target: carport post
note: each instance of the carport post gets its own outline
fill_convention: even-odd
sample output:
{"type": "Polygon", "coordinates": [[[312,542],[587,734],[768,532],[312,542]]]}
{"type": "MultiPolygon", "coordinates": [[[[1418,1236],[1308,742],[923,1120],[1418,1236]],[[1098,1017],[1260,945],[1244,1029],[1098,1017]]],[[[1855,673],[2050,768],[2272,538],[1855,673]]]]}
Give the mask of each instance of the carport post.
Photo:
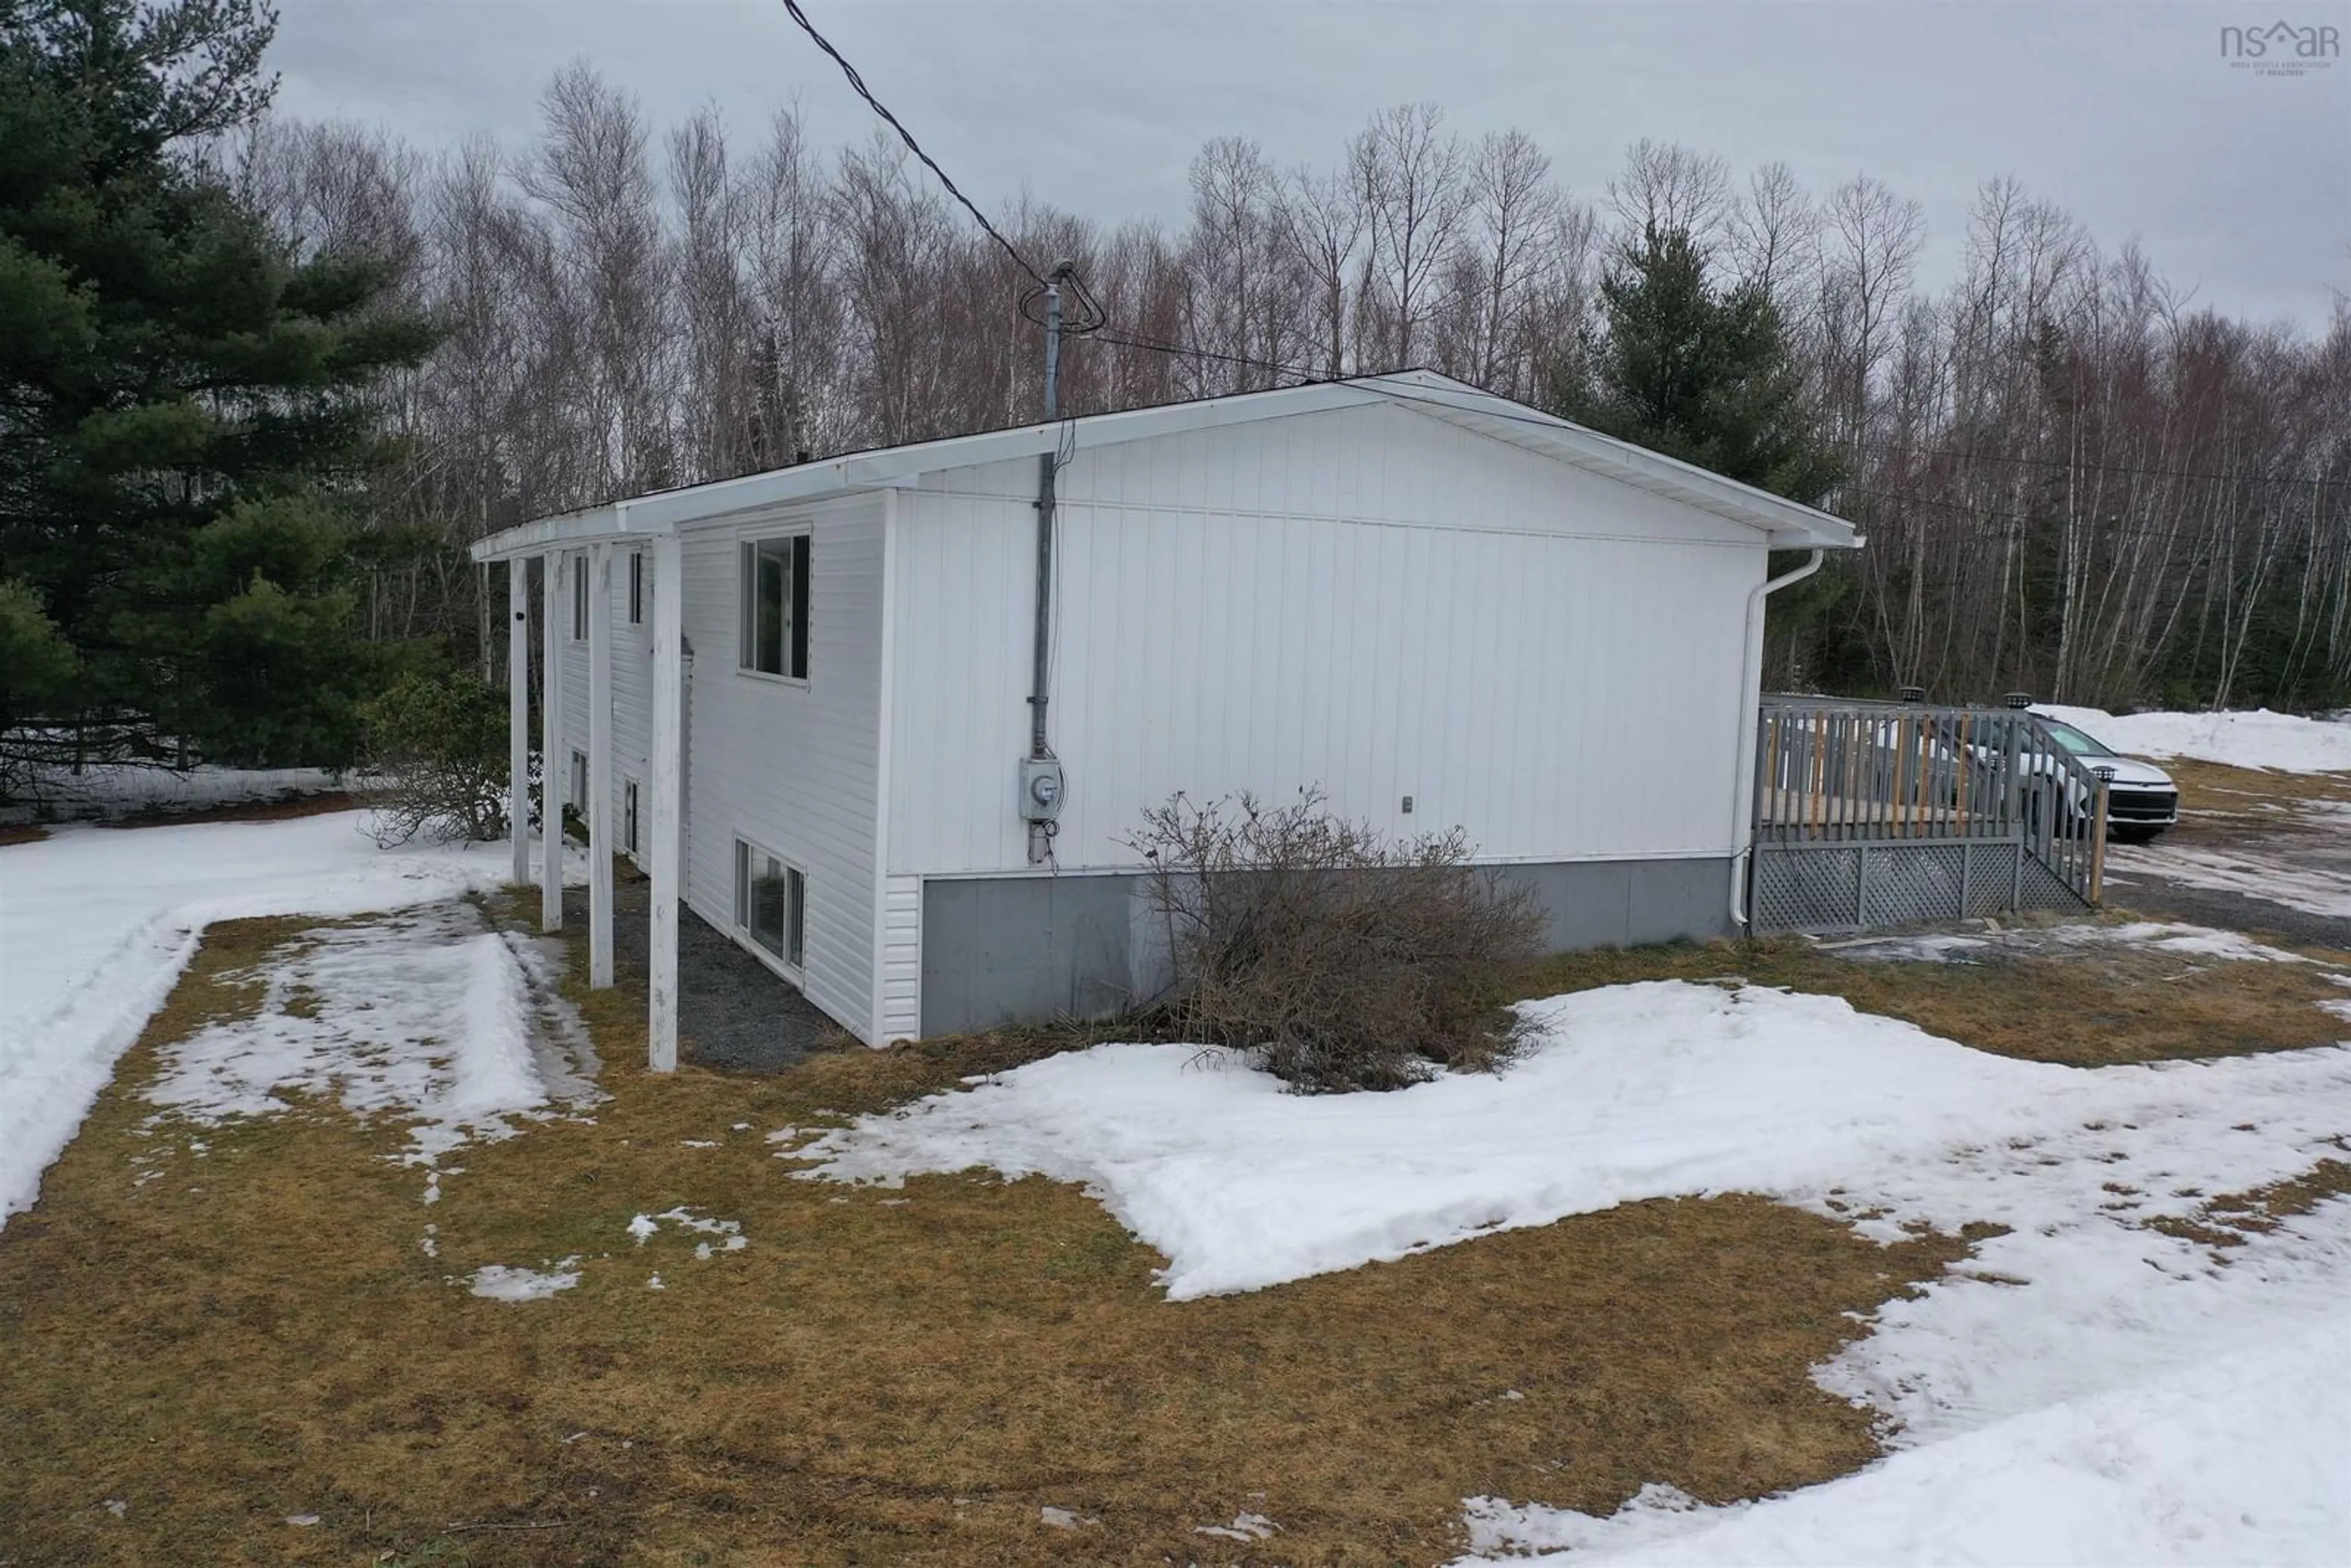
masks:
{"type": "Polygon", "coordinates": [[[513,882],[526,886],[531,879],[528,783],[529,670],[528,557],[514,557],[507,562],[509,594],[509,632],[507,655],[509,725],[509,782],[508,801],[513,882]]]}
{"type": "Polygon", "coordinates": [[[674,534],[656,538],[653,546],[653,671],[651,788],[651,903],[649,945],[649,1070],[659,1072],[674,1071],[677,1063],[679,899],[681,888],[683,738],[682,549],[674,534]]]}
{"type": "Polygon", "coordinates": [[[587,813],[590,875],[590,988],[605,988],[614,985],[611,797],[611,543],[600,541],[591,547],[589,585],[589,799],[587,813]]]}
{"type": "Polygon", "coordinates": [[[564,558],[559,550],[542,555],[541,804],[541,862],[542,930],[550,934],[562,928],[563,811],[569,779],[568,755],[563,729],[564,612],[569,608],[564,595],[564,558]]]}

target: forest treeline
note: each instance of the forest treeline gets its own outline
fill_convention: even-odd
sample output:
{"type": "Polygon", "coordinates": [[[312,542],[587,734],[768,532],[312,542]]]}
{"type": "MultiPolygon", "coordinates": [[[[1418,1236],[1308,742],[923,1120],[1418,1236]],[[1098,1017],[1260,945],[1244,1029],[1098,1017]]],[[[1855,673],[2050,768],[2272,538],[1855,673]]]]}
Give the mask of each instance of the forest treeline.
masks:
{"type": "Polygon", "coordinates": [[[497,674],[496,584],[465,548],[496,528],[605,499],[873,446],[1026,423],[1041,409],[1036,269],[1074,264],[1062,407],[1082,413],[1422,365],[1849,517],[1871,542],[1772,601],[1770,679],[1780,687],[1982,700],[2010,690],[2101,705],[2335,706],[2351,699],[2351,305],[2317,330],[2245,322],[2198,306],[2136,248],[2104,249],[2068,214],[2001,178],[1977,191],[1950,281],[1922,283],[1920,205],[1864,174],[1826,191],[1682,147],[1639,141],[1600,183],[1571,188],[1526,133],[1459,134],[1428,104],[1384,109],[1315,165],[1278,167],[1250,141],[1221,137],[1197,152],[1183,221],[1108,223],[1028,200],[997,207],[987,234],[889,133],[820,149],[791,111],[747,132],[706,111],[664,129],[585,64],[555,76],[528,143],[423,151],[361,127],[274,116],[267,0],[0,0],[0,795],[28,768],[122,755],[280,766],[356,758],[384,692],[497,674]]]}
{"type": "MultiPolygon", "coordinates": [[[[2001,178],[1975,193],[1959,277],[1937,290],[1920,287],[1921,206],[1868,176],[1810,192],[1779,163],[1742,172],[1705,152],[1641,141],[1601,188],[1572,191],[1526,133],[1456,134],[1431,105],[1382,110],[1323,165],[1280,169],[1247,139],[1213,140],[1191,162],[1189,221],[1105,223],[1027,201],[991,216],[1032,264],[1069,257],[1111,325],[1065,355],[1064,407],[1092,412],[1420,364],[1536,405],[1577,410],[1607,349],[1604,281],[1646,232],[1690,235],[1714,287],[1760,289],[1775,310],[1836,481],[1821,498],[1870,538],[1775,632],[1774,681],[1849,692],[1920,685],[1943,698],[2010,691],[2097,704],[2327,706],[2351,700],[2351,320],[2341,304],[2322,336],[2229,319],[2186,299],[2135,246],[2104,250],[2070,215],[2001,178]]],[[[432,155],[351,125],[265,121],[218,155],[301,254],[366,253],[393,261],[402,300],[439,317],[449,335],[389,388],[388,418],[404,455],[371,486],[374,515],[446,547],[380,570],[369,612],[380,635],[451,629],[487,613],[454,550],[488,529],[603,498],[852,450],[1025,422],[1040,406],[1039,330],[1019,307],[1034,284],[892,140],[820,150],[789,110],[747,137],[710,110],[657,133],[630,97],[579,65],[548,86],[537,140],[432,155]]]]}

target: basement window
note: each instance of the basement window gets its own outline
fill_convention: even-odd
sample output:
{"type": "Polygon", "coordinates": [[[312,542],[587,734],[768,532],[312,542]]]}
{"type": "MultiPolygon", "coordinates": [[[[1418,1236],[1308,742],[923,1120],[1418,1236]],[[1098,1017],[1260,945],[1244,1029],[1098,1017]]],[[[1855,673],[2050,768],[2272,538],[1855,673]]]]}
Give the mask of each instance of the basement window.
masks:
{"type": "Polygon", "coordinates": [[[797,972],[802,967],[804,944],[805,878],[803,873],[768,852],[740,839],[736,843],[736,913],[738,928],[760,947],[797,972]]]}
{"type": "Polygon", "coordinates": [[[585,754],[576,749],[569,753],[569,792],[565,802],[584,819],[587,811],[589,800],[589,763],[585,754]]]}
{"type": "Polygon", "coordinates": [[[571,639],[585,642],[589,634],[589,563],[584,558],[569,562],[571,591],[571,639]]]}
{"type": "Polygon", "coordinates": [[[804,533],[747,541],[741,545],[740,669],[795,680],[808,679],[810,537],[804,533]]]}

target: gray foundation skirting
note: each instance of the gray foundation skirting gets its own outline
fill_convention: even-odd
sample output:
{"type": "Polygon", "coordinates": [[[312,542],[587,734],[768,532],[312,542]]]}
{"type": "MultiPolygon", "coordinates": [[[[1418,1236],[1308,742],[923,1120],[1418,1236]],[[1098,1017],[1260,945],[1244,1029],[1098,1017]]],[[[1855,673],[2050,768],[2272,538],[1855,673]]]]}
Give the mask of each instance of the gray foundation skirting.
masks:
{"type": "MultiPolygon", "coordinates": [[[[1140,875],[1117,874],[927,879],[922,904],[922,1032],[926,1036],[955,1034],[1009,1022],[1108,1015],[1149,998],[1166,983],[1165,941],[1140,875]]],[[[1523,864],[1507,867],[1504,873],[1533,887],[1549,915],[1548,944],[1555,952],[1729,935],[1729,860],[1709,858],[1523,864]]]]}

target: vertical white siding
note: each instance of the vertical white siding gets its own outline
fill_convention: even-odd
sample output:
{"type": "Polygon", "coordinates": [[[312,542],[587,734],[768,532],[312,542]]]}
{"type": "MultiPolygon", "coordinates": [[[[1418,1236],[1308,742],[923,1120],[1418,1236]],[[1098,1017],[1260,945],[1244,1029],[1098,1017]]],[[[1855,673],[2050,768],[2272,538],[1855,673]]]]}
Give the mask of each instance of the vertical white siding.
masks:
{"type": "MultiPolygon", "coordinates": [[[[1122,841],[1144,809],[1180,789],[1207,798],[1246,788],[1274,800],[1319,784],[1339,810],[1400,832],[1463,826],[1485,858],[1534,861],[1729,854],[1735,846],[1732,771],[1746,710],[1740,685],[1744,597],[1765,570],[1760,532],[1403,410],[1381,408],[1300,416],[1130,444],[1081,455],[1062,475],[1051,730],[1070,780],[1056,857],[1064,871],[1132,865],[1122,841]]],[[[1015,808],[1016,762],[1025,748],[1033,571],[1033,465],[1008,464],[942,473],[900,498],[888,871],[904,874],[1027,871],[1025,836],[1015,808]]]]}
{"type": "Polygon", "coordinates": [[[893,875],[884,878],[883,897],[880,996],[881,1025],[877,1043],[921,1036],[920,990],[921,970],[921,881],[919,877],[893,875]]]}
{"type": "Polygon", "coordinates": [[[862,497],[692,529],[683,534],[684,632],[694,651],[688,747],[686,894],[690,906],[720,930],[734,931],[734,844],[740,836],[800,866],[806,876],[804,993],[858,1038],[871,1040],[876,1029],[875,982],[882,596],[883,507],[878,497],[862,497]],[[809,679],[803,686],[747,675],[737,669],[738,543],[811,522],[809,679]]]}
{"type": "MultiPolygon", "coordinates": [[[[632,624],[627,621],[627,579],[631,548],[614,546],[611,601],[613,725],[611,807],[615,819],[610,837],[611,847],[618,852],[623,841],[620,818],[623,807],[622,781],[636,781],[643,798],[650,787],[652,648],[650,623],[632,624]]],[[[567,748],[588,754],[589,662],[586,640],[570,640],[569,584],[563,602],[565,668],[562,696],[567,748]]],[[[650,614],[652,559],[647,550],[644,603],[650,614]]],[[[573,570],[587,570],[588,552],[579,550],[571,555],[573,570]]],[[[569,757],[554,760],[557,768],[569,768],[569,757]]],[[[573,802],[584,813],[586,802],[573,802]]],[[[641,822],[641,834],[650,830],[641,822]]]]}

